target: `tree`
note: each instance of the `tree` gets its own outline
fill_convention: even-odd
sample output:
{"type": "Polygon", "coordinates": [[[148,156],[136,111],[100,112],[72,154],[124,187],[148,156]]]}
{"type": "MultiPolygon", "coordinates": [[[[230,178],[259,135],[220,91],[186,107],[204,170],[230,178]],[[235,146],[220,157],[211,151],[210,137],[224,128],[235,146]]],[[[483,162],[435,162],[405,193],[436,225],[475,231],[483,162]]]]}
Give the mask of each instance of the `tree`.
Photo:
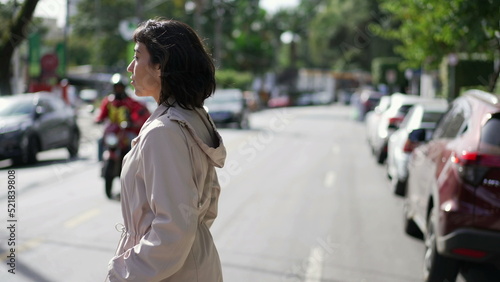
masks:
{"type": "MultiPolygon", "coordinates": [[[[375,26],[376,33],[384,37],[398,40],[400,44],[395,50],[405,58],[405,66],[412,67],[436,68],[443,57],[453,53],[484,53],[491,59],[500,57],[500,22],[498,18],[500,11],[500,1],[496,0],[471,1],[465,0],[449,0],[445,1],[435,0],[403,0],[397,1],[381,0],[381,7],[387,16],[386,20],[375,26]]],[[[493,93],[499,73],[498,67],[489,83],[490,89],[493,93]]]]}
{"type": "Polygon", "coordinates": [[[371,24],[377,22],[380,18],[380,14],[378,4],[375,0],[332,0],[325,3],[317,8],[318,12],[311,22],[309,27],[310,33],[309,45],[313,62],[318,65],[325,67],[332,67],[339,70],[354,70],[359,69],[370,70],[372,59],[377,56],[392,56],[392,43],[381,38],[370,29],[371,24]]]}
{"type": "Polygon", "coordinates": [[[75,54],[82,51],[80,47],[85,46],[88,51],[89,56],[86,63],[94,66],[103,67],[112,72],[125,69],[128,62],[126,57],[127,45],[127,41],[120,36],[119,29],[120,20],[129,19],[135,16],[135,0],[101,0],[97,1],[93,0],[83,0],[78,3],[78,13],[71,18],[71,24],[74,31],[69,41],[83,44],[77,45],[70,43],[71,48],[70,53],[76,59],[70,59],[73,63],[76,61],[82,62],[82,57],[75,54]]]}
{"type": "Polygon", "coordinates": [[[15,50],[27,37],[31,22],[38,0],[25,0],[19,7],[16,1],[11,1],[4,4],[0,4],[2,23],[2,27],[0,31],[1,36],[0,41],[0,95],[11,94],[12,89],[10,84],[11,72],[11,60],[15,50]]]}

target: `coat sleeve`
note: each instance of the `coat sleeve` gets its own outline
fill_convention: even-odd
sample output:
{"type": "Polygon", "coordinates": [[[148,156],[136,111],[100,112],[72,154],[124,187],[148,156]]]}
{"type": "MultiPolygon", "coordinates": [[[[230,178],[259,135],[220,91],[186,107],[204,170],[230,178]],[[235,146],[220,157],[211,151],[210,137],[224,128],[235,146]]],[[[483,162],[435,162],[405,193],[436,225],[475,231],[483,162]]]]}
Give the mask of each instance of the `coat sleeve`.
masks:
{"type": "Polygon", "coordinates": [[[214,168],[213,173],[213,178],[212,191],[211,196],[210,205],[204,218],[204,221],[206,225],[210,228],[218,214],[218,201],[221,189],[218,180],[216,172],[214,168]]]}
{"type": "Polygon", "coordinates": [[[192,247],[198,227],[198,196],[189,155],[189,148],[180,126],[175,121],[168,124],[155,127],[147,133],[141,152],[141,163],[137,178],[141,180],[142,174],[148,202],[143,208],[150,208],[154,217],[147,233],[139,240],[135,246],[127,250],[122,254],[113,258],[110,264],[109,281],[159,281],[175,274],[183,265],[192,247]]]}

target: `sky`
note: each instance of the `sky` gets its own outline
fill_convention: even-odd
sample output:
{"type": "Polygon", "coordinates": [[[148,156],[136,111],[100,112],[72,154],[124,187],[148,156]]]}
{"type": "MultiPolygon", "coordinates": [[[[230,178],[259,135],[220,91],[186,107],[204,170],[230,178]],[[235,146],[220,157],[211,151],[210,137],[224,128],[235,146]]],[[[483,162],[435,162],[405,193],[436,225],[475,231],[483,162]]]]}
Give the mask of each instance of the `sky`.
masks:
{"type": "Polygon", "coordinates": [[[36,7],[34,15],[37,17],[56,18],[57,20],[57,25],[60,27],[64,26],[66,13],[66,0],[40,0],[36,7]]]}
{"type": "Polygon", "coordinates": [[[298,5],[299,1],[300,0],[260,0],[260,6],[266,10],[270,13],[274,13],[275,12],[281,8],[294,7],[298,5]]]}
{"type": "MultiPolygon", "coordinates": [[[[57,25],[61,27],[63,26],[65,21],[66,7],[66,0],[40,0],[36,8],[35,12],[35,16],[40,17],[57,18],[57,25]]],[[[297,6],[300,0],[260,0],[260,6],[265,9],[270,13],[274,13],[281,8],[292,7],[297,6]]]]}

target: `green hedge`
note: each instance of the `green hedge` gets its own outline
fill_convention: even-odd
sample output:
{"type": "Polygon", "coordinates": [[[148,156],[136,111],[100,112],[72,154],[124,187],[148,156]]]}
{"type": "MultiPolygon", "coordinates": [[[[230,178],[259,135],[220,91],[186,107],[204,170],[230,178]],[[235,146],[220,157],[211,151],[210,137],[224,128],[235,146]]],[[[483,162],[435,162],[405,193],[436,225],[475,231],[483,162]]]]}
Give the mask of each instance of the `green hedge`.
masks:
{"type": "Polygon", "coordinates": [[[237,88],[242,90],[246,90],[250,88],[253,78],[252,74],[247,72],[240,72],[233,70],[217,70],[215,74],[218,89],[219,88],[237,88]]]}
{"type": "Polygon", "coordinates": [[[383,84],[390,85],[386,78],[387,71],[392,70],[396,72],[396,80],[394,85],[403,85],[405,80],[404,74],[399,68],[399,64],[401,61],[401,59],[396,57],[380,57],[372,60],[372,81],[374,85],[383,84]]]}
{"type": "Polygon", "coordinates": [[[440,67],[440,74],[442,86],[442,96],[451,100],[459,96],[462,91],[469,89],[483,89],[487,91],[490,77],[494,70],[494,66],[493,61],[482,59],[468,59],[465,57],[461,57],[454,69],[449,64],[448,59],[446,56],[442,61],[440,67]],[[455,88],[453,89],[450,84],[453,82],[453,70],[455,73],[454,77],[455,81],[455,88]]]}

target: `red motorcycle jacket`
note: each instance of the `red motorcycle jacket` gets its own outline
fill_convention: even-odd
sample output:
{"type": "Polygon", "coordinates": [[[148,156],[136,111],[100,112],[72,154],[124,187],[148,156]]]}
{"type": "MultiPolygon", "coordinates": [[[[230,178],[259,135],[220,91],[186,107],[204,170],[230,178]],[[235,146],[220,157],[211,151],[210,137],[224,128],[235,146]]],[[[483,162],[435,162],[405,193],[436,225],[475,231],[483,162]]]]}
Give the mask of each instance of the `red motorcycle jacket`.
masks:
{"type": "Polygon", "coordinates": [[[150,113],[144,105],[129,97],[128,96],[121,99],[115,99],[114,95],[112,94],[104,98],[100,106],[100,113],[96,118],[96,122],[103,122],[107,120],[114,125],[119,125],[123,122],[131,123],[126,127],[137,135],[139,134],[140,129],[144,123],[149,117],[150,113]]]}

